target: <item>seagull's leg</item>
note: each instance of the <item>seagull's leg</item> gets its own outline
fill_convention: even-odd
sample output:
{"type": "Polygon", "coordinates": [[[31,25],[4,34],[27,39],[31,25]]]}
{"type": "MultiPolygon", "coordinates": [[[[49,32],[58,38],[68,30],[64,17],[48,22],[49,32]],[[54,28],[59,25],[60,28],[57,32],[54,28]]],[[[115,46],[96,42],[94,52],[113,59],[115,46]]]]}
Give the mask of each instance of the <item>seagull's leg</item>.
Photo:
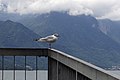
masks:
{"type": "Polygon", "coordinates": [[[51,43],[49,43],[49,47],[51,50],[51,43]]]}
{"type": "Polygon", "coordinates": [[[49,43],[49,47],[51,50],[51,43],[49,43]]]}
{"type": "Polygon", "coordinates": [[[50,44],[48,42],[48,48],[50,48],[50,44]]]}

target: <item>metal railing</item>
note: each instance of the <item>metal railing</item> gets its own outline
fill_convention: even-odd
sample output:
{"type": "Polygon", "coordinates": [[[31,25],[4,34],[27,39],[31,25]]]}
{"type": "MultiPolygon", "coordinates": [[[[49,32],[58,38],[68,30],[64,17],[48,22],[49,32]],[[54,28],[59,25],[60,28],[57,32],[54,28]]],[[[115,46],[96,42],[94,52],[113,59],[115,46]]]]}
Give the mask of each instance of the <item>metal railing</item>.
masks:
{"type": "Polygon", "coordinates": [[[39,58],[41,57],[37,56],[31,56],[30,57],[34,58],[34,68],[30,67],[31,64],[29,64],[29,67],[27,61],[29,59],[27,59],[29,56],[21,56],[21,58],[23,58],[22,62],[23,60],[23,64],[16,64],[19,62],[16,61],[16,57],[18,56],[9,56],[10,57],[12,58],[8,60],[11,60],[9,61],[5,59],[8,57],[8,56],[2,56],[1,57],[1,80],[5,80],[5,78],[6,74],[5,76],[6,71],[10,72],[11,71],[13,72],[9,73],[13,75],[9,77],[12,77],[13,79],[11,80],[16,80],[16,75],[17,71],[22,71],[24,75],[25,79],[24,77],[24,80],[28,80],[27,77],[27,72],[34,72],[35,76],[34,75],[35,79],[34,77],[35,80],[39,80],[38,77],[38,73],[39,67],[38,69],[39,65],[38,67],[39,58]]]}
{"type": "Polygon", "coordinates": [[[41,80],[37,78],[39,77],[38,73],[38,67],[39,69],[38,65],[39,61],[38,59],[40,59],[37,57],[45,56],[43,57],[48,57],[48,80],[59,80],[63,79],[64,80],[80,80],[78,79],[85,80],[120,80],[120,77],[113,75],[109,73],[103,69],[100,68],[96,66],[86,62],[82,60],[72,56],[60,51],[53,49],[48,49],[32,48],[0,48],[1,64],[1,71],[2,69],[1,76],[1,80],[5,80],[4,78],[5,74],[4,76],[5,64],[4,66],[5,62],[5,57],[7,56],[11,56],[13,57],[12,61],[13,59],[13,79],[11,80],[16,80],[16,62],[17,56],[24,57],[24,69],[22,70],[26,70],[24,72],[24,79],[22,80],[27,80],[27,71],[29,70],[27,66],[27,57],[30,56],[34,56],[35,58],[35,68],[32,70],[35,70],[35,76],[34,80],[41,80]]]}
{"type": "MultiPolygon", "coordinates": [[[[24,80],[27,80],[27,72],[34,71],[35,75],[34,78],[35,76],[34,80],[39,80],[38,77],[38,72],[39,68],[38,64],[40,56],[41,57],[47,57],[48,55],[48,49],[31,48],[0,48],[0,52],[1,64],[0,63],[1,67],[1,80],[5,80],[5,74],[6,72],[4,71],[10,71],[10,70],[13,72],[9,73],[12,75],[9,77],[12,77],[12,80],[16,80],[16,74],[17,72],[15,71],[20,70],[22,70],[24,73],[23,72],[24,76],[24,80]],[[34,62],[34,68],[31,68],[31,66],[28,66],[27,60],[29,59],[26,59],[31,57],[34,58],[33,64],[34,62]],[[22,59],[21,61],[22,61],[21,63],[23,64],[16,64],[18,63],[17,58],[18,57],[22,59]],[[7,58],[8,56],[9,58],[9,59],[7,58]]],[[[32,63],[32,60],[29,60],[29,62],[31,61],[32,63]]],[[[29,65],[31,65],[30,63],[29,65]]],[[[8,80],[10,80],[9,78],[8,80]]]]}

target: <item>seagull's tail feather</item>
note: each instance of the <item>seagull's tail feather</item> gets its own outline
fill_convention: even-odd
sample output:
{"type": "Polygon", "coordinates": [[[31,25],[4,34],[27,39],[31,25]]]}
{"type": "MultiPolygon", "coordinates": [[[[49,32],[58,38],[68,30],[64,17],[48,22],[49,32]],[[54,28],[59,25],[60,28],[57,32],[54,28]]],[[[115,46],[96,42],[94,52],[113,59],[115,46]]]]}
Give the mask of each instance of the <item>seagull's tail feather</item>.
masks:
{"type": "Polygon", "coordinates": [[[44,42],[46,42],[46,39],[44,38],[40,38],[38,39],[33,39],[33,41],[44,42]]]}
{"type": "Polygon", "coordinates": [[[38,36],[40,37],[32,40],[34,41],[38,41],[41,37],[42,39],[42,36],[38,36]]]}
{"type": "Polygon", "coordinates": [[[38,41],[40,39],[33,39],[33,41],[38,41]]]}

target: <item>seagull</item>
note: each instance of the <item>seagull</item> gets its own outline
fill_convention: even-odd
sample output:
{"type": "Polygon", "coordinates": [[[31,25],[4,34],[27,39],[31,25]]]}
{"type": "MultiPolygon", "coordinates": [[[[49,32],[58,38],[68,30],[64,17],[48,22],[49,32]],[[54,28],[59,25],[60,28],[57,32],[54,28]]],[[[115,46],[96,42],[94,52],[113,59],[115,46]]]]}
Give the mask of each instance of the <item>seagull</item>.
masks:
{"type": "Polygon", "coordinates": [[[36,39],[33,41],[44,42],[45,42],[49,44],[49,48],[51,49],[51,44],[57,41],[57,40],[59,36],[56,32],[55,34],[45,37],[39,38],[40,39],[36,39]]]}

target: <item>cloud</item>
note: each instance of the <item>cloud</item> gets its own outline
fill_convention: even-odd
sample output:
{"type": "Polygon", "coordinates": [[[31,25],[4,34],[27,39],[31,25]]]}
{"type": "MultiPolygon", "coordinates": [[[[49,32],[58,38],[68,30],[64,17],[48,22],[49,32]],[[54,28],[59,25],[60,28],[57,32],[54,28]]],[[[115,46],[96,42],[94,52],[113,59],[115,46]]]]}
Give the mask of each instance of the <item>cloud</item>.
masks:
{"type": "Polygon", "coordinates": [[[108,18],[114,20],[120,20],[120,5],[114,5],[111,9],[109,13],[106,13],[102,16],[97,18],[101,19],[108,18]]]}
{"type": "Polygon", "coordinates": [[[7,5],[7,12],[10,13],[15,13],[26,14],[30,13],[35,14],[39,13],[39,14],[52,12],[53,11],[58,11],[56,12],[64,11],[68,12],[68,14],[76,16],[75,15],[87,14],[85,15],[91,15],[93,14],[92,10],[88,8],[83,6],[78,0],[70,0],[72,1],[66,0],[2,0],[2,4],[3,3],[7,5]]]}
{"type": "MultiPolygon", "coordinates": [[[[92,15],[98,18],[109,18],[115,20],[120,20],[120,12],[119,14],[120,10],[120,1],[118,0],[0,0],[1,5],[2,4],[5,4],[7,7],[7,12],[10,13],[28,14],[38,14],[49,13],[53,11],[61,12],[65,12],[64,11],[68,13],[69,15],[73,15],[74,16],[84,14],[88,15],[92,15]]],[[[1,6],[0,8],[1,10],[1,6]]]]}

